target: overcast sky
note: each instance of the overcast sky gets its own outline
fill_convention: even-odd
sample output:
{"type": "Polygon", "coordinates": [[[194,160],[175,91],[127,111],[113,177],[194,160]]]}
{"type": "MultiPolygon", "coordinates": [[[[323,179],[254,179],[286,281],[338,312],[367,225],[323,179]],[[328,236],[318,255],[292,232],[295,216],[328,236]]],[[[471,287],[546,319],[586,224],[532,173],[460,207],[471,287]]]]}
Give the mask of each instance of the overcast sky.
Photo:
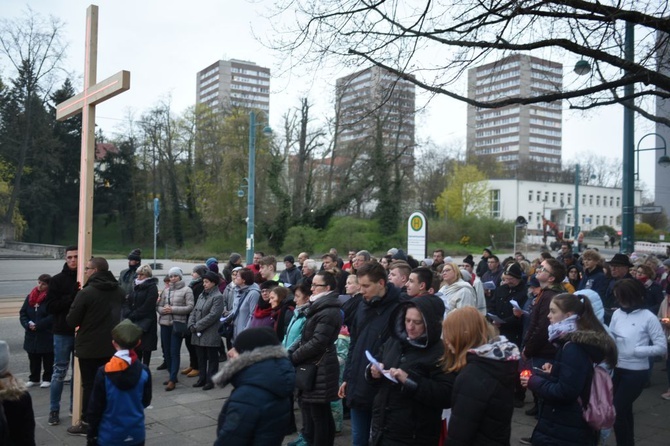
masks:
{"type": "MultiPolygon", "coordinates": [[[[331,115],[334,84],[333,73],[312,73],[306,76],[303,68],[277,76],[281,56],[258,41],[254,36],[269,37],[272,29],[267,16],[273,0],[191,0],[186,2],[149,0],[99,0],[98,81],[123,69],[131,72],[131,89],[97,107],[97,122],[108,135],[115,133],[117,127],[130,113],[137,117],[163,99],[171,98],[173,110],[180,112],[195,102],[196,72],[220,59],[236,59],[249,60],[272,69],[270,125],[280,129],[282,115],[291,107],[297,106],[300,97],[307,96],[314,103],[317,118],[331,115]]],[[[587,152],[621,159],[622,147],[622,106],[609,106],[586,112],[563,111],[563,160],[574,160],[587,152]]],[[[86,9],[91,1],[75,0],[3,0],[2,18],[14,18],[26,13],[28,3],[32,10],[46,16],[53,15],[65,22],[64,34],[68,47],[66,69],[75,75],[77,90],[82,84],[86,9]]],[[[432,99],[425,111],[417,117],[417,135],[420,140],[430,139],[440,144],[464,144],[466,131],[466,108],[464,104],[446,98],[432,99]]],[[[647,151],[641,155],[641,178],[653,190],[653,156],[647,151]]],[[[637,119],[636,141],[644,134],[653,131],[653,126],[643,120],[637,119]]],[[[4,79],[15,74],[0,64],[0,74],[4,79]]],[[[577,59],[563,60],[565,72],[577,59]]],[[[417,105],[425,105],[427,97],[419,95],[417,105]]],[[[646,143],[652,143],[654,138],[646,138],[646,143]]],[[[466,79],[462,79],[463,93],[466,79]]]]}

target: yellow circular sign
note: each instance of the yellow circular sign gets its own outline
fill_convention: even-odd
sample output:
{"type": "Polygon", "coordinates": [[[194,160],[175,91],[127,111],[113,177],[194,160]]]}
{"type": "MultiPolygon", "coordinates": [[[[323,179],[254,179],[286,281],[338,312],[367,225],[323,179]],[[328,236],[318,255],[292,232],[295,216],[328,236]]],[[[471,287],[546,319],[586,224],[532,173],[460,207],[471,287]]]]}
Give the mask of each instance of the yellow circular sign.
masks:
{"type": "Polygon", "coordinates": [[[416,215],[411,220],[411,226],[413,230],[418,231],[422,229],[423,225],[423,220],[420,216],[416,215]]]}

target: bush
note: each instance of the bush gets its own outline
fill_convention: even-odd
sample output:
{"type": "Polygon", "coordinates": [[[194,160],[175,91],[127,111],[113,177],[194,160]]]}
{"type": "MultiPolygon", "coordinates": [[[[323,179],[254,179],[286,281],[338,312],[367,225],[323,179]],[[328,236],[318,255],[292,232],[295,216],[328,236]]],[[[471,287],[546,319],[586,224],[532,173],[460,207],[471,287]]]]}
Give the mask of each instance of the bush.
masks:
{"type": "Polygon", "coordinates": [[[298,253],[304,251],[311,253],[313,253],[317,243],[321,237],[321,231],[312,227],[302,226],[296,226],[288,229],[283,246],[283,252],[298,253]]]}
{"type": "Polygon", "coordinates": [[[374,251],[380,249],[384,249],[384,244],[385,238],[380,234],[378,221],[358,219],[351,217],[341,217],[332,219],[323,236],[321,243],[317,243],[315,250],[326,252],[334,246],[340,252],[345,252],[350,249],[374,251]]]}
{"type": "Polygon", "coordinates": [[[635,225],[634,231],[636,240],[654,240],[654,228],[650,225],[646,223],[639,223],[635,225]]]}

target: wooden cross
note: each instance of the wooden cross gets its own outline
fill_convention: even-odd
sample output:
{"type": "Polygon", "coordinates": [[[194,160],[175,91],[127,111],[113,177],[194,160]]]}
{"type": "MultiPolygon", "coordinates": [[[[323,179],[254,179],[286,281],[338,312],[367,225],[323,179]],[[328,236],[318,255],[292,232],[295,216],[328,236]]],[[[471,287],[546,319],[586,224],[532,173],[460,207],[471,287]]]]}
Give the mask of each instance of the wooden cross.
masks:
{"type": "MultiPolygon", "coordinates": [[[[80,284],[84,284],[84,273],[86,264],[92,253],[92,230],[94,163],[95,159],[95,106],[100,103],[129,89],[130,85],[130,73],[126,71],[121,71],[113,76],[96,84],[97,63],[98,6],[90,5],[87,10],[84,86],[83,92],[57,105],[56,110],[56,119],[61,121],[82,112],[82,120],[79,211],[78,232],[78,262],[77,279],[80,284]]],[[[82,403],[81,377],[79,371],[78,362],[75,357],[75,364],[73,372],[73,388],[74,392],[72,425],[79,423],[81,417],[82,403]]]]}

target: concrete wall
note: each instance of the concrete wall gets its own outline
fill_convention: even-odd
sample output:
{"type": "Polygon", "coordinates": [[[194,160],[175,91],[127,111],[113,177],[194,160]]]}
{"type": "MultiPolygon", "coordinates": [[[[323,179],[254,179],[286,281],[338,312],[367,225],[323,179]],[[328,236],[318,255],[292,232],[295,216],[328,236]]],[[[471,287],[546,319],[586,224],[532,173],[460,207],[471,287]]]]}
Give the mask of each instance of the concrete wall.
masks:
{"type": "Polygon", "coordinates": [[[65,259],[65,246],[30,243],[6,240],[4,242],[4,247],[12,250],[41,255],[42,256],[55,259],[65,259]]]}

